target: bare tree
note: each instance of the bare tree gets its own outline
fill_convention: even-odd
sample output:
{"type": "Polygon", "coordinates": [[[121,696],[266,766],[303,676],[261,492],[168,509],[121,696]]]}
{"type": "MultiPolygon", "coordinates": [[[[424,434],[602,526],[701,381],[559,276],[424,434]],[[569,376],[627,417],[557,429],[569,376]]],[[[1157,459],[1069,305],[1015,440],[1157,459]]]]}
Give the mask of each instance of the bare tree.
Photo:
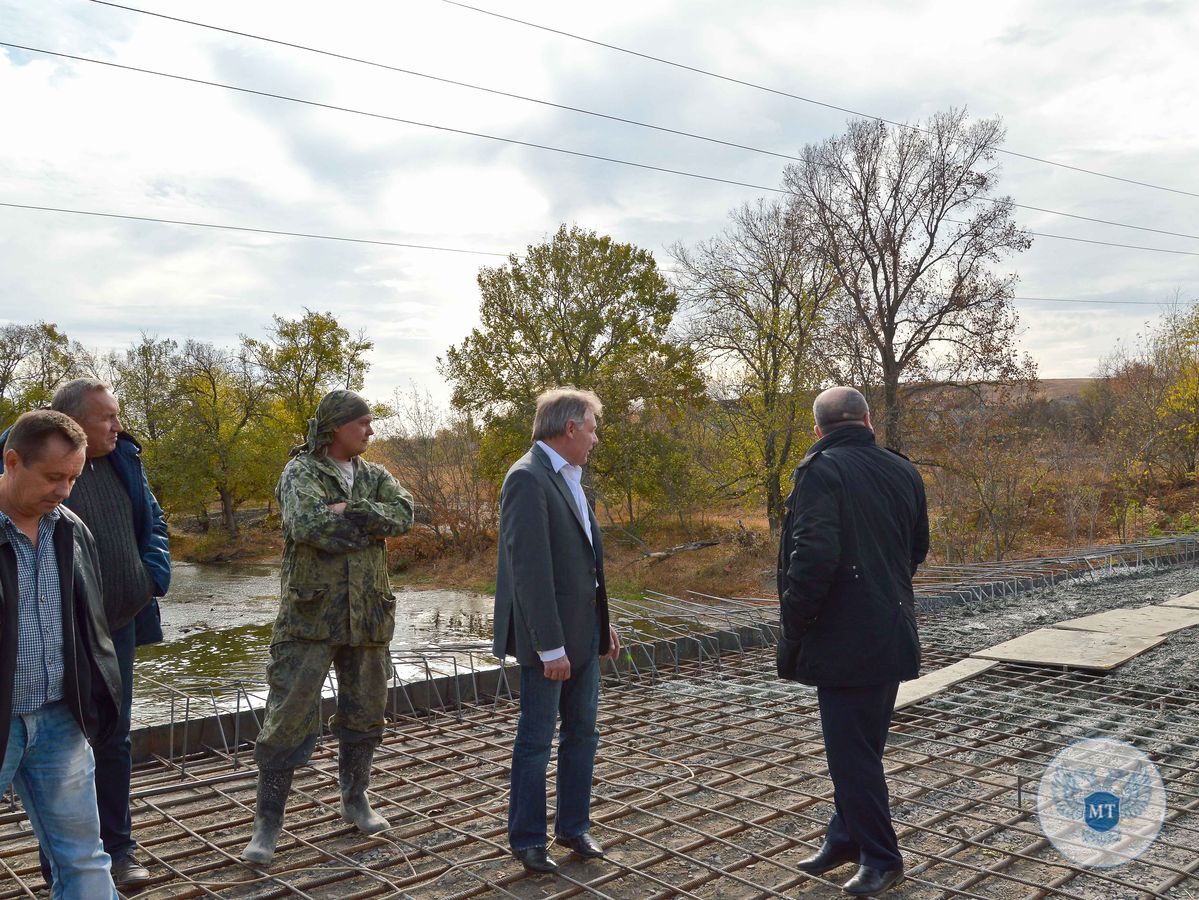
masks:
{"type": "Polygon", "coordinates": [[[816,379],[811,347],[822,310],[837,287],[831,269],[809,253],[809,243],[795,234],[782,203],[760,200],[732,211],[730,225],[723,234],[689,249],[677,243],[669,250],[679,266],[676,278],[679,292],[694,310],[691,342],[705,351],[715,370],[710,384],[722,387],[719,406],[735,436],[732,446],[747,480],[756,481],[762,492],[771,529],[777,529],[782,518],[783,484],[789,465],[810,434],[809,391],[816,379]]]}
{"type": "Polygon", "coordinates": [[[496,486],[480,473],[479,427],[469,414],[455,411],[448,413],[435,404],[428,392],[419,392],[414,385],[407,394],[396,391],[392,405],[393,414],[388,423],[390,436],[376,445],[373,452],[382,459],[412,493],[418,510],[424,511],[441,547],[455,546],[467,560],[485,547],[497,524],[498,502],[496,486]]]}
{"type": "Polygon", "coordinates": [[[1001,561],[1019,547],[1040,505],[1049,467],[1043,460],[1038,433],[1028,422],[1027,411],[1036,383],[1027,382],[983,391],[945,387],[936,392],[938,413],[934,425],[935,441],[932,445],[938,460],[930,474],[929,487],[935,536],[949,563],[990,558],[1001,561]]]}
{"type": "Polygon", "coordinates": [[[1011,301],[1015,274],[998,274],[991,269],[1007,254],[1028,249],[1031,237],[1013,223],[1010,198],[992,196],[999,180],[995,154],[1005,135],[998,118],[968,123],[964,109],[935,114],[923,125],[899,127],[876,121],[852,121],[844,134],[805,148],[801,162],[787,166],[785,181],[793,196],[792,214],[804,233],[814,235],[814,250],[836,273],[848,308],[832,318],[846,329],[844,345],[865,354],[854,361],[863,387],[880,386],[884,410],[880,420],[889,446],[903,450],[902,416],[905,384],[1007,378],[1019,365],[1014,345],[1016,317],[1011,301]]]}

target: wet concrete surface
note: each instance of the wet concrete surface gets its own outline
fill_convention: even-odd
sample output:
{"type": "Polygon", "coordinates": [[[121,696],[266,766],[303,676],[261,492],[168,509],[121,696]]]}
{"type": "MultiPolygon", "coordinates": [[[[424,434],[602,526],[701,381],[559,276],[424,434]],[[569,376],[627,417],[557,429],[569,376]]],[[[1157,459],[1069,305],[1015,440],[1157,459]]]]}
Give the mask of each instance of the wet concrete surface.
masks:
{"type": "MultiPolygon", "coordinates": [[[[970,653],[1067,620],[1099,612],[1158,604],[1199,588],[1199,566],[1189,564],[1162,570],[1148,568],[1095,580],[1083,577],[1052,587],[1029,591],[1013,596],[977,601],[922,617],[921,637],[946,650],[970,653]]],[[[1108,683],[1196,683],[1199,672],[1194,661],[1199,657],[1199,627],[1173,632],[1163,644],[1123,665],[1108,675],[1108,683]]]]}

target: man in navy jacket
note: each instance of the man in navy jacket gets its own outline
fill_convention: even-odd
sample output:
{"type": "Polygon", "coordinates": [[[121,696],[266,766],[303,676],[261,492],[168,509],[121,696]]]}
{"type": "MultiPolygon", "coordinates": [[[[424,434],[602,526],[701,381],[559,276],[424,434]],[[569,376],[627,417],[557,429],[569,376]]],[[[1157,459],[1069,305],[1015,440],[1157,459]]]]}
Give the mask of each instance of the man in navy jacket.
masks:
{"type": "Polygon", "coordinates": [[[924,485],[915,467],[899,454],[877,446],[865,398],[852,387],[834,387],[818,395],[813,407],[818,439],[797,468],[781,534],[778,573],[781,627],[778,655],[778,676],[816,686],[827,761],[834,789],[835,810],[820,852],[797,866],[817,876],[853,861],[859,864],[858,872],[843,888],[853,896],[876,896],[903,878],[903,863],[891,819],[882,759],[899,682],[917,677],[921,658],[914,611],[912,577],[929,550],[929,534],[924,485]]]}
{"type": "MultiPolygon", "coordinates": [[[[118,727],[110,738],[95,747],[97,797],[104,847],[112,859],[113,878],[118,888],[134,888],[150,880],[150,873],[134,855],[137,844],[132,838],[129,799],[131,775],[131,747],[130,734],[134,654],[136,646],[161,641],[162,635],[157,599],[169,589],[171,569],[166,522],[161,509],[150,489],[140,457],[140,445],[121,428],[118,403],[107,385],[97,379],[81,378],[61,386],[50,407],[75,419],[87,436],[87,463],[66,505],[82,519],[96,538],[102,573],[105,612],[118,660],[123,690],[118,727]]],[[[49,881],[49,867],[43,857],[43,871],[49,881]]]]}

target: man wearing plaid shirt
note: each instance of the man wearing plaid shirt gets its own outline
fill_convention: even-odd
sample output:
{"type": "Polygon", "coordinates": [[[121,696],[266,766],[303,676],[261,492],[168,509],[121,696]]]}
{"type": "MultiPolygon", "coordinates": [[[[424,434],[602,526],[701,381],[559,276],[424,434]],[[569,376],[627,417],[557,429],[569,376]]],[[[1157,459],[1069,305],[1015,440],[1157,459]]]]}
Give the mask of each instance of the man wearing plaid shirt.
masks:
{"type": "Polygon", "coordinates": [[[0,478],[0,760],[0,792],[14,785],[53,871],[52,898],[117,898],[108,857],[101,844],[94,781],[94,760],[90,744],[104,740],[116,727],[121,693],[119,670],[105,620],[96,550],[92,535],[75,515],[61,506],[85,464],[86,435],[68,416],[45,409],[23,415],[11,429],[4,446],[4,473],[0,478]]]}

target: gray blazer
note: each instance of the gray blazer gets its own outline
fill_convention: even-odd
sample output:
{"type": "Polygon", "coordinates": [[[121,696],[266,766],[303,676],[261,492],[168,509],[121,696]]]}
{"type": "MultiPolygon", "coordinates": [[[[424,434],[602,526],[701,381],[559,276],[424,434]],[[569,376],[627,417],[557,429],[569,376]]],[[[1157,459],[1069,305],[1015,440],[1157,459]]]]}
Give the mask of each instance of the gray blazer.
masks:
{"type": "Polygon", "coordinates": [[[577,505],[563,476],[554,472],[547,454],[536,444],[508,470],[501,492],[493,651],[499,659],[512,654],[522,665],[541,666],[538,652],[564,646],[573,667],[587,659],[598,612],[601,656],[609,651],[609,616],[604,577],[601,533],[593,511],[588,509],[594,546],[588,541],[577,505]]]}

